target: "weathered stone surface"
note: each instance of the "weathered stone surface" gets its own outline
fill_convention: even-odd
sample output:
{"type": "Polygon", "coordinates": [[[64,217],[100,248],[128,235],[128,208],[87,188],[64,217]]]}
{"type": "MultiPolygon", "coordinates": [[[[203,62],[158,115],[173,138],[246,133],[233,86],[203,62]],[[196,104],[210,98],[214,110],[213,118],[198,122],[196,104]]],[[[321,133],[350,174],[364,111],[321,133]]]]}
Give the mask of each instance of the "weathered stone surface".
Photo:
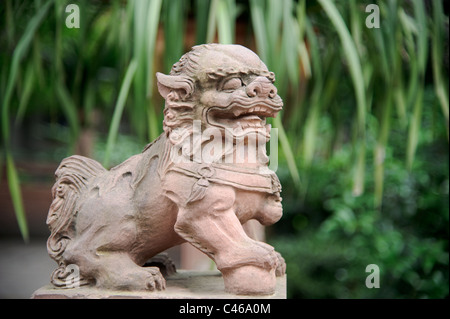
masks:
{"type": "Polygon", "coordinates": [[[276,288],[274,294],[262,296],[246,295],[237,295],[224,292],[224,283],[220,272],[216,271],[209,271],[197,272],[193,271],[179,270],[176,274],[167,278],[166,290],[153,292],[143,291],[132,291],[101,289],[93,287],[89,287],[83,286],[79,288],[69,289],[58,289],[51,285],[45,286],[34,292],[31,298],[36,299],[126,299],[130,298],[137,299],[240,299],[255,298],[282,299],[286,299],[286,275],[277,277],[276,282],[276,288]]]}
{"type": "Polygon", "coordinates": [[[282,108],[283,103],[274,84],[274,75],[252,51],[239,45],[208,44],[195,47],[175,63],[169,75],[156,73],[158,89],[165,101],[164,118],[164,133],[146,147],[141,154],[134,155],[120,165],[107,170],[99,163],[89,158],[74,155],[63,160],[55,173],[56,182],[52,190],[53,199],[47,220],[51,233],[47,243],[48,253],[59,265],[50,278],[54,286],[63,288],[74,284],[114,290],[164,290],[166,282],[158,267],[142,267],[147,260],[171,247],[186,241],[213,259],[224,278],[226,291],[237,294],[265,295],[274,293],[276,286],[276,275],[281,276],[285,273],[285,260],[269,245],[252,237],[251,227],[242,226],[255,219],[263,225],[271,225],[282,217],[281,186],[275,172],[269,169],[266,145],[270,138],[271,127],[266,122],[266,117],[275,117],[282,108]]]}

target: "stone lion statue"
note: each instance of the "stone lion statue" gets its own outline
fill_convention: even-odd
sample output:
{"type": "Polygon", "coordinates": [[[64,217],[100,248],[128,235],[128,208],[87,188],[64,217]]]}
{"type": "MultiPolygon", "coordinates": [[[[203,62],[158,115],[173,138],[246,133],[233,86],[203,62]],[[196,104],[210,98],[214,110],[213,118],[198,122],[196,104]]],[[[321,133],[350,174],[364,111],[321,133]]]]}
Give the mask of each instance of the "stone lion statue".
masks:
{"type": "Polygon", "coordinates": [[[59,264],[50,281],[57,287],[64,287],[66,278],[70,273],[69,265],[77,264],[80,274],[80,284],[112,289],[133,290],[160,290],[165,288],[165,280],[158,267],[142,267],[147,260],[171,247],[187,241],[213,259],[223,276],[226,290],[238,294],[270,294],[274,292],[277,275],[283,275],[285,270],[284,259],[269,245],[251,238],[244,230],[243,224],[254,218],[264,225],[274,224],[282,216],[281,187],[277,176],[268,167],[265,145],[270,137],[270,125],[266,125],[266,118],[275,116],[282,108],[283,103],[274,84],[274,75],[252,51],[240,45],[205,44],[194,47],[174,64],[169,75],[156,73],[158,89],[165,100],[163,133],[139,154],[108,170],[92,159],[76,155],[64,159],[55,172],[56,182],[52,189],[53,201],[49,210],[47,222],[51,232],[47,245],[49,255],[59,264]]]}

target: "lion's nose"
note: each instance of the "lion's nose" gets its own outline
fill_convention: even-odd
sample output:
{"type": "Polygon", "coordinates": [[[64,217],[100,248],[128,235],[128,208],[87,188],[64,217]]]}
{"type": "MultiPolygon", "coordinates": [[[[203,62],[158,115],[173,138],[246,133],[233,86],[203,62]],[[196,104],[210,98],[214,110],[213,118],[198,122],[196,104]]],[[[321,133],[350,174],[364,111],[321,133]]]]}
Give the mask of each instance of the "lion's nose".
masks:
{"type": "Polygon", "coordinates": [[[246,92],[249,97],[272,98],[274,98],[277,94],[277,90],[270,80],[265,77],[259,76],[261,77],[258,77],[249,84],[246,88],[246,92]]]}

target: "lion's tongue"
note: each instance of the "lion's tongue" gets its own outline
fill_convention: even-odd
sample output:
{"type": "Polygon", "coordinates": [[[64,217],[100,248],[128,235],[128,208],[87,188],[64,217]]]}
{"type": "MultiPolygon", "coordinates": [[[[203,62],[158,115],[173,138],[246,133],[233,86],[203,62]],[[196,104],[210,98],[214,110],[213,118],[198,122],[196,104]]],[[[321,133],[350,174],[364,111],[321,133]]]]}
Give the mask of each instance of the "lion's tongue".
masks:
{"type": "Polygon", "coordinates": [[[241,119],[244,120],[248,121],[252,120],[256,120],[259,121],[262,119],[258,116],[253,114],[254,115],[251,114],[247,115],[243,115],[239,117],[240,121],[241,119]]]}

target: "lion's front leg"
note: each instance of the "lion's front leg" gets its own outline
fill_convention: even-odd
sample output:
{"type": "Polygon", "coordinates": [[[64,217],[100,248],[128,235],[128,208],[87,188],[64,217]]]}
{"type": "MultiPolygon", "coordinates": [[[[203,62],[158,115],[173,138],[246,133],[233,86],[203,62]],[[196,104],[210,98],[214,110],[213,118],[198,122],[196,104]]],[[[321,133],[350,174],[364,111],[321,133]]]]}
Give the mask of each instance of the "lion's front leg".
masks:
{"type": "Polygon", "coordinates": [[[179,235],[212,258],[224,277],[225,287],[228,292],[239,294],[270,294],[274,292],[276,280],[275,273],[278,263],[278,256],[270,245],[259,243],[247,236],[234,210],[235,192],[231,187],[214,185],[209,188],[204,198],[179,209],[175,230],[179,235]]]}

